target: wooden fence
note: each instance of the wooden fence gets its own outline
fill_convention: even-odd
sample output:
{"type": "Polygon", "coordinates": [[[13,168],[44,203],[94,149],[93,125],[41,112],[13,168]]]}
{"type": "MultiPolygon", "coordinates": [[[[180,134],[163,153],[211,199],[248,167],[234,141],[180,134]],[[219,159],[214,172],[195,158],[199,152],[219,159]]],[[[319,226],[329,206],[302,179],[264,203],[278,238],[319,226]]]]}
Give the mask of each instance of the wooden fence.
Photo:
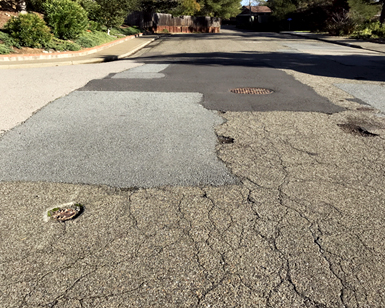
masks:
{"type": "Polygon", "coordinates": [[[125,23],[129,25],[135,26],[157,33],[167,32],[174,33],[190,33],[194,32],[213,33],[219,33],[221,21],[219,18],[205,17],[199,17],[185,16],[175,17],[170,14],[154,13],[134,12],[127,16],[125,23]]]}

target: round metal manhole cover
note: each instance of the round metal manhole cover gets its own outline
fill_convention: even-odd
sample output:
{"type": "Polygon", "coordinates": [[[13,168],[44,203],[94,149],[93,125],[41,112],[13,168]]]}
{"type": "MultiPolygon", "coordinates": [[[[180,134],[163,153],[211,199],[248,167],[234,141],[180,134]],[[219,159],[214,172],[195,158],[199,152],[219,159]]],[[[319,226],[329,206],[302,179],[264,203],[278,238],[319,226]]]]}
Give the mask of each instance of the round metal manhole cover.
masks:
{"type": "Polygon", "coordinates": [[[231,89],[230,92],[238,94],[245,94],[260,95],[264,95],[273,93],[273,91],[269,89],[263,88],[245,87],[247,88],[239,88],[231,89]]]}

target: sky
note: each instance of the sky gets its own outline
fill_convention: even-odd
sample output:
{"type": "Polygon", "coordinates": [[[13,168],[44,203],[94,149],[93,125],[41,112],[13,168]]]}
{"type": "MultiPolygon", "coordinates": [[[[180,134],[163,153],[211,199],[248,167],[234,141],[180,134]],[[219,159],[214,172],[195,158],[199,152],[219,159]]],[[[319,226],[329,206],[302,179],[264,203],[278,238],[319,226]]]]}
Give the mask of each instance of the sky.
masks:
{"type": "MultiPolygon", "coordinates": [[[[247,5],[249,5],[249,0],[242,0],[241,3],[242,6],[247,5]]],[[[257,5],[258,5],[258,1],[254,0],[250,0],[252,6],[257,5]]]]}

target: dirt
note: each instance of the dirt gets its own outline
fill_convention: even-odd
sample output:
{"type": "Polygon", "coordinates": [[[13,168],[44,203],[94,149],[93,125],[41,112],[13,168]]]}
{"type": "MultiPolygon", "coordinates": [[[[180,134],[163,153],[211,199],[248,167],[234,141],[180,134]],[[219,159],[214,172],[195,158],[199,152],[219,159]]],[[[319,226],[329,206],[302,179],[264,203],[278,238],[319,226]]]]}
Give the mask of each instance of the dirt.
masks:
{"type": "Polygon", "coordinates": [[[18,16],[18,14],[17,12],[9,11],[0,11],[0,29],[4,27],[4,26],[12,16],[18,16]]]}

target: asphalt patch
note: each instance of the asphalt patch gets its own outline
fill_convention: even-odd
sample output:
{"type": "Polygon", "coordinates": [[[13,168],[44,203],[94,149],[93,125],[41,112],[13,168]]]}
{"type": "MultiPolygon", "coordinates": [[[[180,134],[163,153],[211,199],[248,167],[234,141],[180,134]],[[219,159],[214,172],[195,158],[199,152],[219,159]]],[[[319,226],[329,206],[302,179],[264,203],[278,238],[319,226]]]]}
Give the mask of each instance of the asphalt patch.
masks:
{"type": "Polygon", "coordinates": [[[361,84],[334,84],[339,88],[348,93],[368,104],[384,112],[385,112],[385,85],[361,84]]]}
{"type": "MultiPolygon", "coordinates": [[[[133,78],[128,83],[126,78],[118,78],[98,80],[92,80],[79,91],[127,91],[156,92],[201,92],[204,98],[202,105],[209,110],[234,111],[295,111],[333,113],[343,111],[344,109],[331,103],[326,99],[320,96],[311,88],[303,84],[284,72],[273,68],[265,67],[248,67],[213,65],[172,64],[163,70],[164,78],[151,79],[133,78]],[[275,92],[268,95],[239,95],[229,92],[232,88],[266,88],[275,92]]],[[[147,65],[155,64],[147,64],[134,69],[145,69],[147,65]]],[[[122,77],[129,73],[120,73],[122,77]]]]}
{"type": "Polygon", "coordinates": [[[221,185],[238,183],[224,164],[216,157],[215,147],[218,141],[213,128],[224,120],[217,114],[204,108],[199,104],[203,97],[200,93],[98,92],[74,92],[49,104],[24,123],[5,134],[0,140],[0,181],[20,181],[78,183],[105,185],[116,187],[155,187],[167,185],[221,185]]]}

